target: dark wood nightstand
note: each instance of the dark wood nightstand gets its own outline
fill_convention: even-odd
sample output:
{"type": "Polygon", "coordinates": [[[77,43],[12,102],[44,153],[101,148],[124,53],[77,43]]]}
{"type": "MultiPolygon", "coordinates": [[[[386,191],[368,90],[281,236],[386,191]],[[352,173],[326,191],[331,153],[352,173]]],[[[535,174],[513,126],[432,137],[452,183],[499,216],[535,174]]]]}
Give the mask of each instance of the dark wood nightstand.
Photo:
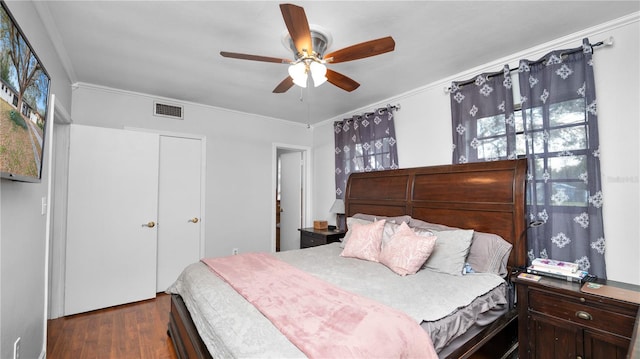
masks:
{"type": "Polygon", "coordinates": [[[312,228],[305,228],[299,229],[300,233],[300,248],[305,248],[328,244],[328,243],[337,242],[345,236],[345,232],[338,230],[320,230],[316,229],[312,228]]]}
{"type": "MultiPolygon", "coordinates": [[[[580,290],[583,284],[543,277],[538,282],[514,277],[513,278],[517,291],[517,306],[519,313],[519,358],[624,358],[629,349],[634,330],[634,326],[640,305],[636,303],[583,292],[580,290]]],[[[640,286],[598,279],[597,283],[636,291],[640,290],[640,286]]]]}

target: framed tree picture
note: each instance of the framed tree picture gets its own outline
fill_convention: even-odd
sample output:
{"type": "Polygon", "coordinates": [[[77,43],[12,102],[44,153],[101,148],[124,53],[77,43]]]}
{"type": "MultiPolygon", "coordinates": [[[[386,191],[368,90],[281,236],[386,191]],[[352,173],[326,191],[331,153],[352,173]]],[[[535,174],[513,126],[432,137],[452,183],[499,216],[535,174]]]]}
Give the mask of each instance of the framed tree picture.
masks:
{"type": "Polygon", "coordinates": [[[20,181],[39,182],[42,174],[44,145],[46,136],[46,125],[49,103],[49,96],[50,78],[36,54],[8,9],[6,3],[2,0],[0,9],[0,177],[20,181]]]}

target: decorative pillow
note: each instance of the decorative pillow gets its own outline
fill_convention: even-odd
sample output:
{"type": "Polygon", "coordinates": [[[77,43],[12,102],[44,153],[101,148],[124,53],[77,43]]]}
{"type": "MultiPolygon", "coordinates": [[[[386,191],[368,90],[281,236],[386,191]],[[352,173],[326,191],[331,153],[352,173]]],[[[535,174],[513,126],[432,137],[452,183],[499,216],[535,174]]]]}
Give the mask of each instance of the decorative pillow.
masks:
{"type": "Polygon", "coordinates": [[[381,248],[382,237],[382,233],[385,222],[385,220],[381,220],[367,224],[360,224],[354,223],[351,230],[353,231],[341,254],[344,257],[350,257],[362,259],[375,262],[378,262],[381,248]]]}
{"type": "Polygon", "coordinates": [[[353,223],[367,224],[375,221],[383,219],[386,221],[385,223],[382,241],[383,246],[390,241],[391,237],[397,228],[399,224],[403,222],[407,223],[410,221],[411,217],[407,215],[392,217],[378,216],[366,214],[358,213],[351,217],[347,217],[347,232],[342,240],[342,242],[340,245],[342,249],[350,237],[351,233],[350,229],[353,223]]]}
{"type": "Polygon", "coordinates": [[[373,220],[369,221],[369,220],[360,219],[353,217],[348,217],[346,221],[347,227],[347,231],[341,241],[340,248],[344,248],[346,243],[349,239],[350,238],[352,233],[353,233],[352,228],[354,224],[369,224],[374,222],[373,220]]]}
{"type": "Polygon", "coordinates": [[[433,270],[454,275],[463,275],[463,268],[465,264],[465,260],[469,251],[474,230],[452,230],[450,231],[432,231],[437,238],[435,247],[432,254],[425,263],[424,267],[433,270]]]}
{"type": "Polygon", "coordinates": [[[472,242],[467,259],[468,263],[475,272],[485,272],[497,274],[503,276],[507,275],[507,265],[510,253],[512,248],[512,244],[503,239],[500,235],[480,232],[475,232],[473,236],[472,242]]]}
{"type": "Polygon", "coordinates": [[[387,244],[383,246],[379,257],[379,261],[396,273],[402,276],[409,274],[414,274],[420,269],[432,252],[436,243],[436,236],[421,236],[417,234],[403,221],[396,232],[392,235],[391,239],[387,244]]]}

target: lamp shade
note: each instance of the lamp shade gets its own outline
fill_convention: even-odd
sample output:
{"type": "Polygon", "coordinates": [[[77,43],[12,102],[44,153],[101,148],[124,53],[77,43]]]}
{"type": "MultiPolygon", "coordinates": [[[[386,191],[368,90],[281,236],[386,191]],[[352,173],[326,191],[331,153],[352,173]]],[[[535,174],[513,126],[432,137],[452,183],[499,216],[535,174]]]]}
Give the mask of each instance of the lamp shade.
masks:
{"type": "Polygon", "coordinates": [[[304,62],[300,62],[289,66],[288,71],[290,76],[295,84],[301,87],[306,88],[307,84],[307,79],[308,77],[306,64],[304,62]]]}
{"type": "Polygon", "coordinates": [[[331,213],[342,214],[346,213],[345,212],[345,208],[344,201],[341,199],[336,199],[333,204],[330,210],[331,213]]]}
{"type": "Polygon", "coordinates": [[[327,79],[326,75],[327,69],[325,65],[321,63],[317,62],[313,61],[315,62],[311,62],[309,66],[312,78],[314,83],[314,87],[317,87],[327,81],[327,79]]]}

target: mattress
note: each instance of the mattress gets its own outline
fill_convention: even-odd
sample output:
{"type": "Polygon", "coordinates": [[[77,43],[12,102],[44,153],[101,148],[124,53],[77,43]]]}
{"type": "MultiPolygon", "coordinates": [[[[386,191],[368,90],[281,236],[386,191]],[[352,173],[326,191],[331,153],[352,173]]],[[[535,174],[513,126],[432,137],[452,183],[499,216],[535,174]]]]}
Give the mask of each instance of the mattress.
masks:
{"type": "MultiPolygon", "coordinates": [[[[461,276],[455,276],[424,269],[413,275],[400,277],[381,264],[357,259],[340,257],[341,249],[338,242],[326,245],[298,250],[274,253],[277,258],[337,286],[404,312],[419,323],[431,336],[435,348],[438,352],[451,341],[465,332],[484,313],[495,311],[506,306],[506,284],[500,276],[488,273],[474,273],[461,276]]],[[[199,333],[213,357],[270,358],[304,358],[304,354],[296,347],[265,317],[230,286],[211,271],[205,264],[198,262],[187,267],[167,292],[181,295],[199,333]]]]}

